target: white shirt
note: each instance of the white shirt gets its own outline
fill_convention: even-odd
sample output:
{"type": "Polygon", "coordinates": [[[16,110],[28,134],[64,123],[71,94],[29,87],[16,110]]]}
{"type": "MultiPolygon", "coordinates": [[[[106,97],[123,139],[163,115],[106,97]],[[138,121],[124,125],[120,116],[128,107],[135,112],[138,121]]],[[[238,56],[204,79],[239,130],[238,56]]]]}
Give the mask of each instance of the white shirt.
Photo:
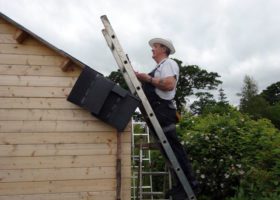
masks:
{"type": "Polygon", "coordinates": [[[175,76],[176,80],[176,84],[173,90],[169,91],[163,91],[157,88],[155,90],[156,94],[161,98],[167,100],[172,100],[175,96],[176,91],[176,87],[179,77],[179,67],[177,63],[173,60],[169,58],[167,58],[163,60],[156,66],[158,67],[155,72],[155,75],[153,75],[157,78],[163,78],[171,76],[175,76]]]}

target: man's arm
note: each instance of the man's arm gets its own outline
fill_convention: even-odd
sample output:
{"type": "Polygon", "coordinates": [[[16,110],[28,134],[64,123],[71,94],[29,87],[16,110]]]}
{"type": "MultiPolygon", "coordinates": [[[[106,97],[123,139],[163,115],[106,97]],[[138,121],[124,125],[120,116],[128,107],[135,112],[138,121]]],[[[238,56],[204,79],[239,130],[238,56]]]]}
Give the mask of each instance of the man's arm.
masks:
{"type": "Polygon", "coordinates": [[[175,76],[170,76],[163,78],[159,78],[151,77],[150,75],[143,73],[139,73],[137,72],[135,73],[138,79],[143,82],[147,82],[151,84],[157,88],[164,91],[170,91],[174,89],[176,85],[176,80],[175,76]]]}
{"type": "Polygon", "coordinates": [[[160,78],[152,78],[151,80],[151,84],[155,86],[157,88],[164,91],[170,91],[174,89],[176,85],[176,78],[173,76],[168,76],[170,77],[160,78]]]}

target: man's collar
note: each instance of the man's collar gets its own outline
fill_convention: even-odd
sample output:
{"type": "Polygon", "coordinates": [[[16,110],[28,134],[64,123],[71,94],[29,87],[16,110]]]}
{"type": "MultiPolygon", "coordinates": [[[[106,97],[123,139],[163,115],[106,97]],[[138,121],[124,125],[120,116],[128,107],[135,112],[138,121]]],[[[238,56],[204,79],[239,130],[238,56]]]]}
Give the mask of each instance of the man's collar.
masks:
{"type": "Polygon", "coordinates": [[[163,59],[157,64],[157,68],[158,67],[168,59],[168,57],[167,57],[163,59]]]}

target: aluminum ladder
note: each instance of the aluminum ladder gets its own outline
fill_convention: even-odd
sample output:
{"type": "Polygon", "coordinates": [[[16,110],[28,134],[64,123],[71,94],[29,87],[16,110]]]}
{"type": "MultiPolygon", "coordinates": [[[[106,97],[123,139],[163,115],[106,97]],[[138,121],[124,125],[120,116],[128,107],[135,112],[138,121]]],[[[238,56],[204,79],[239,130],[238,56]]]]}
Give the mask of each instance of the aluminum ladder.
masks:
{"type": "Polygon", "coordinates": [[[135,74],[132,66],[127,56],[124,52],[111,25],[106,15],[101,16],[101,20],[105,28],[101,30],[109,47],[115,59],[126,82],[132,94],[136,94],[141,100],[140,111],[146,118],[147,123],[155,130],[155,133],[171,164],[178,178],[181,183],[184,190],[189,200],[196,200],[196,197],[177,159],[164,133],[162,128],[159,123],[147,98],[142,88],[141,84],[138,80],[135,74]]]}
{"type": "Polygon", "coordinates": [[[166,191],[172,187],[172,182],[171,173],[168,169],[167,162],[165,165],[160,171],[154,171],[152,166],[153,164],[152,154],[152,150],[160,150],[159,146],[152,142],[150,132],[148,125],[144,122],[138,122],[133,120],[132,123],[132,190],[133,194],[131,200],[142,200],[146,199],[155,200],[159,199],[162,200],[172,200],[170,196],[168,199],[161,198],[159,197],[164,197],[166,191]],[[161,178],[163,183],[162,186],[162,191],[155,191],[154,184],[157,179],[161,178]],[[143,198],[145,197],[151,197],[149,198],[143,198]]]}

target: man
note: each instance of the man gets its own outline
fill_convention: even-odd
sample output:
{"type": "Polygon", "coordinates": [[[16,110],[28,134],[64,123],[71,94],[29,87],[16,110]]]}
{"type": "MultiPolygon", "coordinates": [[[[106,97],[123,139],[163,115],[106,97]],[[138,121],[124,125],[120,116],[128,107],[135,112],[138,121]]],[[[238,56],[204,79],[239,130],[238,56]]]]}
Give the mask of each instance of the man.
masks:
{"type": "MultiPolygon", "coordinates": [[[[171,41],[166,39],[160,38],[154,38],[149,41],[149,44],[152,48],[152,56],[157,64],[155,68],[148,74],[135,72],[138,79],[142,82],[142,86],[145,93],[161,126],[178,160],[193,189],[196,190],[197,186],[197,182],[194,177],[189,160],[188,159],[185,151],[178,138],[176,134],[176,109],[172,101],[174,99],[176,91],[176,86],[178,81],[179,75],[179,68],[176,62],[168,57],[169,55],[175,53],[175,49],[171,41]]],[[[175,177],[177,184],[167,194],[167,198],[170,194],[174,200],[185,199],[186,195],[179,181],[175,175],[175,177]]]]}

